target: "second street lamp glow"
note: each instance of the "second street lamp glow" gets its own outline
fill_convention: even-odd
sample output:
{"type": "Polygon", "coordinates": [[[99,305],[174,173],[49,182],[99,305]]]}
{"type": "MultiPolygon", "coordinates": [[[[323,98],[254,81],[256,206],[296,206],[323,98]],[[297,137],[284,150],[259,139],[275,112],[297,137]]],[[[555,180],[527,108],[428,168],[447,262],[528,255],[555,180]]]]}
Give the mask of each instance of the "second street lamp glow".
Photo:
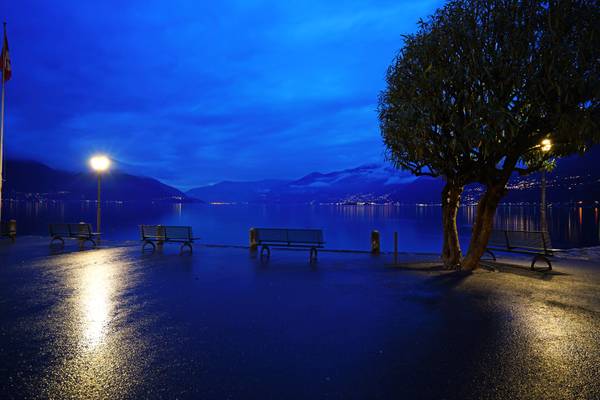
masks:
{"type": "Polygon", "coordinates": [[[544,139],[543,141],[542,139],[540,146],[541,146],[541,150],[542,152],[546,152],[550,151],[552,147],[552,143],[550,139],[544,139]]]}
{"type": "Polygon", "coordinates": [[[90,159],[90,164],[92,168],[96,171],[100,172],[104,171],[108,169],[110,165],[110,160],[108,157],[101,155],[97,155],[99,156],[95,156],[90,159]]]}
{"type": "MultiPolygon", "coordinates": [[[[541,230],[544,232],[548,232],[547,218],[546,213],[546,184],[547,186],[546,177],[546,170],[542,168],[541,172],[540,193],[540,208],[541,230]]],[[[552,147],[552,143],[550,139],[543,139],[540,144],[540,148],[543,153],[546,153],[550,151],[552,147]]]]}

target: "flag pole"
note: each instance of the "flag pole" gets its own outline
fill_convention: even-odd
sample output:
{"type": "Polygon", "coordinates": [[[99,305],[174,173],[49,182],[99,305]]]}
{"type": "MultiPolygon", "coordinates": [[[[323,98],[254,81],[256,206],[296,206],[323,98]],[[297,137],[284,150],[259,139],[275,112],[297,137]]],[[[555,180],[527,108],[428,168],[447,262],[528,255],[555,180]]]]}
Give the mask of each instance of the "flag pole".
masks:
{"type": "Polygon", "coordinates": [[[4,166],[3,157],[4,122],[5,98],[5,93],[6,71],[7,66],[6,63],[6,59],[7,55],[4,54],[4,46],[6,42],[6,21],[3,24],[3,36],[2,72],[2,88],[1,95],[0,128],[0,223],[2,220],[2,198],[3,176],[3,164],[4,166]]]}
{"type": "MultiPolygon", "coordinates": [[[[5,78],[4,74],[5,74],[4,70],[5,66],[3,64],[2,83],[1,99],[0,124],[0,223],[2,220],[2,198],[3,176],[3,149],[4,127],[4,122],[5,88],[5,78]]],[[[6,25],[6,23],[3,24],[6,25]]]]}

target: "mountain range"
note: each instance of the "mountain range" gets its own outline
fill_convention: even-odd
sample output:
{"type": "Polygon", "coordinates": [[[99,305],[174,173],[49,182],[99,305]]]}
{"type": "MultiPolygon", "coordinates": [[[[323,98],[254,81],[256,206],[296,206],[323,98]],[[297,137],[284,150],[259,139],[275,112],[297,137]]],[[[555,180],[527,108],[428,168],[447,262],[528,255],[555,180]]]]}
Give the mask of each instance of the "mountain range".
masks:
{"type": "MultiPolygon", "coordinates": [[[[442,180],[429,177],[416,177],[387,165],[381,164],[368,164],[360,167],[327,173],[312,173],[295,180],[263,180],[252,182],[235,182],[229,181],[191,189],[185,193],[189,196],[213,203],[336,203],[349,204],[372,203],[398,203],[411,204],[418,203],[439,204],[443,184],[442,180]]],[[[595,203],[600,200],[600,147],[596,146],[584,156],[577,155],[559,160],[555,169],[547,174],[547,202],[562,203],[570,203],[574,202],[595,203]]],[[[508,184],[509,192],[503,201],[513,203],[537,203],[540,197],[540,173],[522,177],[517,175],[513,176],[508,184]]],[[[467,187],[463,195],[463,203],[476,203],[483,192],[483,186],[474,184],[467,187]]]]}
{"type": "MultiPolygon", "coordinates": [[[[3,189],[4,198],[26,199],[94,200],[97,195],[97,177],[91,173],[77,173],[54,169],[36,161],[20,160],[7,160],[4,169],[5,183],[3,189]]],[[[177,189],[162,183],[152,178],[137,176],[117,171],[113,171],[104,175],[101,182],[103,200],[116,201],[154,201],[169,202],[194,201],[177,189]]]]}
{"type": "Polygon", "coordinates": [[[425,199],[439,198],[442,183],[440,180],[424,177],[415,177],[386,165],[376,164],[367,164],[360,167],[327,173],[314,172],[299,179],[286,181],[282,180],[263,180],[255,182],[233,182],[229,181],[196,188],[185,193],[189,196],[211,202],[237,203],[241,202],[292,203],[358,203],[367,202],[386,203],[401,198],[406,202],[419,202],[425,199]]]}
{"type": "MultiPolygon", "coordinates": [[[[202,186],[183,192],[152,178],[137,176],[114,170],[102,178],[102,195],[104,200],[121,201],[185,202],[198,201],[213,203],[319,203],[353,204],[374,203],[381,204],[392,203],[413,204],[418,203],[439,204],[443,180],[429,177],[416,177],[385,164],[368,164],[359,167],[326,173],[313,172],[299,179],[282,180],[268,179],[242,182],[226,181],[211,185],[202,186]]],[[[35,161],[7,160],[5,167],[4,197],[19,199],[35,199],[94,200],[97,194],[96,177],[91,173],[76,173],[54,169],[35,161]]],[[[547,198],[549,203],[579,203],[598,204],[600,197],[600,146],[596,146],[584,156],[574,156],[559,160],[555,169],[547,175],[547,198]]],[[[540,173],[522,177],[514,175],[509,184],[509,192],[503,201],[510,203],[536,203],[540,198],[540,173]]],[[[464,190],[463,203],[476,203],[483,192],[482,185],[471,185],[464,190]]]]}

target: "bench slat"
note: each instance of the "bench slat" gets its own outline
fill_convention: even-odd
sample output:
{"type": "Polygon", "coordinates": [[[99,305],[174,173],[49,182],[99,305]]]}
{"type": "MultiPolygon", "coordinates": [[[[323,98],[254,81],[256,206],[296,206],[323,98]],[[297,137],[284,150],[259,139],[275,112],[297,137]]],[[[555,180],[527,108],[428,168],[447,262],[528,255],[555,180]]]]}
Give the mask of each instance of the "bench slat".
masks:
{"type": "Polygon", "coordinates": [[[323,242],[323,235],[321,230],[310,229],[289,229],[288,232],[288,242],[307,243],[319,243],[323,242]]]}
{"type": "Polygon", "coordinates": [[[142,240],[147,239],[164,240],[165,238],[164,228],[159,225],[140,225],[142,240]]]}
{"type": "Polygon", "coordinates": [[[491,250],[514,251],[514,252],[525,251],[534,254],[545,254],[549,255],[556,249],[552,249],[550,237],[548,232],[540,231],[527,231],[505,230],[493,230],[490,236],[487,248],[491,250]]]}
{"type": "Polygon", "coordinates": [[[192,231],[190,226],[165,226],[167,240],[192,240],[192,231]]]}
{"type": "Polygon", "coordinates": [[[55,224],[49,224],[49,230],[50,236],[56,237],[69,238],[92,238],[98,235],[98,233],[92,232],[91,224],[87,223],[59,223],[55,224]]]}
{"type": "Polygon", "coordinates": [[[73,237],[78,237],[87,238],[92,236],[92,233],[91,224],[79,223],[75,224],[68,224],[69,228],[70,236],[73,237]]]}
{"type": "Polygon", "coordinates": [[[177,226],[155,225],[141,225],[140,228],[142,240],[149,240],[169,242],[192,242],[198,238],[193,236],[191,226],[177,226]]]}
{"type": "Polygon", "coordinates": [[[256,231],[257,240],[260,241],[283,242],[288,242],[287,230],[283,229],[265,228],[258,228],[254,231],[256,231]]]}
{"type": "Polygon", "coordinates": [[[320,245],[324,243],[322,230],[318,229],[291,229],[269,228],[255,228],[256,235],[256,239],[259,244],[268,243],[276,243],[282,245],[286,244],[290,246],[298,244],[315,244],[320,245]]]}

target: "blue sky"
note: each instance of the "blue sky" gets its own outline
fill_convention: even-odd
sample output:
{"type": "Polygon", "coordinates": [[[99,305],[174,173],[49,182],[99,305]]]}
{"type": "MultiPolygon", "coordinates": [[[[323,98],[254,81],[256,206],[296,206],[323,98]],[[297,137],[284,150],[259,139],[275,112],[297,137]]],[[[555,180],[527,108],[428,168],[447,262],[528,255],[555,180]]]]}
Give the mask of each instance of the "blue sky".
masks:
{"type": "Polygon", "coordinates": [[[183,189],[224,180],[249,180],[265,178],[295,178],[314,171],[331,171],[383,160],[383,149],[378,129],[376,110],[378,93],[383,89],[385,70],[402,44],[401,35],[415,31],[417,19],[426,17],[444,2],[440,1],[168,1],[29,1],[3,1],[0,17],[7,21],[14,77],[7,83],[6,156],[34,159],[62,169],[83,170],[90,155],[97,152],[107,153],[129,172],[151,176],[183,189]]]}

